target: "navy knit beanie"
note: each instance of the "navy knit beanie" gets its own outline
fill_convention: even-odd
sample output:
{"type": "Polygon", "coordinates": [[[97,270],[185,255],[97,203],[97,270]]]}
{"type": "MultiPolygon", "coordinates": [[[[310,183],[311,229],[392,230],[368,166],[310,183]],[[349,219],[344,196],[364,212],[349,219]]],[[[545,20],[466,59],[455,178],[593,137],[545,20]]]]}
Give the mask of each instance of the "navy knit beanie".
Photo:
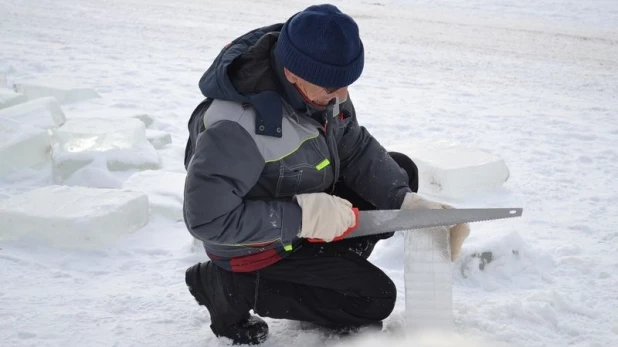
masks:
{"type": "Polygon", "coordinates": [[[343,13],[336,6],[325,4],[312,6],[296,14],[286,21],[282,29],[275,49],[275,53],[283,66],[299,77],[316,85],[327,88],[340,88],[350,85],[360,77],[364,64],[364,50],[357,25],[351,17],[343,13]]]}

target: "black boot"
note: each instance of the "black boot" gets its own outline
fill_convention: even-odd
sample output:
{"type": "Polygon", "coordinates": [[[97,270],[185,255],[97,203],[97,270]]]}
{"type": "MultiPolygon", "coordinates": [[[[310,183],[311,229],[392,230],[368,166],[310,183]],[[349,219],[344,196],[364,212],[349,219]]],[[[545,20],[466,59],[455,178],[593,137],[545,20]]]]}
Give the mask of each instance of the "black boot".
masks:
{"type": "Polygon", "coordinates": [[[253,345],[263,343],[268,335],[268,324],[260,318],[249,314],[254,299],[255,287],[253,279],[248,275],[229,272],[219,268],[210,262],[196,264],[187,270],[185,280],[190,292],[200,305],[206,306],[210,314],[211,322],[211,329],[217,337],[225,337],[231,339],[234,345],[245,344],[253,345]]]}
{"type": "Polygon", "coordinates": [[[354,334],[362,331],[365,332],[378,332],[382,331],[383,327],[382,321],[378,321],[371,323],[360,325],[351,325],[329,324],[320,324],[300,321],[300,325],[302,330],[321,330],[329,334],[341,336],[346,336],[354,334]]]}

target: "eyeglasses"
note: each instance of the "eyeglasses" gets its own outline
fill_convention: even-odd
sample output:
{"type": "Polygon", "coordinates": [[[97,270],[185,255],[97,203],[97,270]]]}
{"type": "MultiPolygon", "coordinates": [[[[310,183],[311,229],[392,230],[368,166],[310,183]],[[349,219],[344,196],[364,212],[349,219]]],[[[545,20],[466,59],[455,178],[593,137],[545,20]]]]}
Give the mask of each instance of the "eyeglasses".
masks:
{"type": "Polygon", "coordinates": [[[332,94],[339,90],[340,89],[342,88],[328,88],[322,87],[322,89],[326,91],[328,94],[332,94]]]}

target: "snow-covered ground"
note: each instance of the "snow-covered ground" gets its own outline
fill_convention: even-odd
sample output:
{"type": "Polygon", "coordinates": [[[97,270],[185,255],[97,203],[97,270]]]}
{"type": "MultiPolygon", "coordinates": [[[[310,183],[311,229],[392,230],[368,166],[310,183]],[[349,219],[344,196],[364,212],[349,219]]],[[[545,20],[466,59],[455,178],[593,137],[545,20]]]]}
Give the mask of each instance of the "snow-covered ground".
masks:
{"type": "MultiPolygon", "coordinates": [[[[507,163],[512,174],[505,187],[452,203],[458,206],[524,206],[523,218],[475,224],[453,274],[455,337],[432,336],[401,338],[397,334],[404,322],[402,234],[378,245],[372,259],[395,279],[400,295],[394,314],[384,323],[389,336],[363,336],[361,341],[335,339],[314,331],[298,330],[296,323],[269,320],[272,335],[265,346],[342,346],[383,344],[429,346],[496,345],[523,346],[618,346],[618,254],[618,119],[618,2],[612,0],[568,1],[564,0],[518,1],[513,0],[361,1],[346,0],[334,2],[357,19],[367,52],[364,76],[350,89],[360,120],[386,147],[400,145],[412,140],[447,141],[499,154],[507,163]]],[[[5,75],[5,84],[43,77],[95,89],[102,98],[62,106],[68,119],[92,115],[115,117],[149,114],[156,119],[150,128],[171,133],[172,143],[158,150],[163,170],[182,174],[187,118],[201,98],[196,82],[221,47],[232,39],[252,28],[280,21],[311,3],[305,1],[91,0],[0,0],[0,75],[5,75]]],[[[205,257],[195,249],[183,222],[164,215],[154,215],[147,226],[108,247],[93,251],[53,249],[34,241],[0,241],[0,346],[223,346],[227,343],[213,338],[205,309],[197,306],[184,287],[184,269],[205,257]]],[[[53,183],[48,166],[40,171],[22,171],[0,181],[0,200],[53,183]]],[[[108,185],[122,185],[128,178],[128,172],[99,175],[108,185]]],[[[101,185],[84,175],[67,183],[79,185],[101,185]]],[[[180,204],[169,196],[165,203],[180,204]]]]}

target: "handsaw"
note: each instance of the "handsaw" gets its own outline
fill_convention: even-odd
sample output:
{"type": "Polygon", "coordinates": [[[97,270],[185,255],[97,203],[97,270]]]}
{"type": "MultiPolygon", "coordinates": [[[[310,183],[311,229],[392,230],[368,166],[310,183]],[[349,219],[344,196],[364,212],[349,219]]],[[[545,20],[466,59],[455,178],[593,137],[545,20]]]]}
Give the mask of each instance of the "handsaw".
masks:
{"type": "Polygon", "coordinates": [[[344,234],[341,238],[351,238],[392,232],[406,230],[410,230],[426,228],[438,226],[447,226],[464,223],[468,223],[509,218],[520,217],[523,212],[523,208],[469,208],[465,209],[450,209],[382,210],[354,211],[358,214],[357,225],[348,232],[344,234]]]}

